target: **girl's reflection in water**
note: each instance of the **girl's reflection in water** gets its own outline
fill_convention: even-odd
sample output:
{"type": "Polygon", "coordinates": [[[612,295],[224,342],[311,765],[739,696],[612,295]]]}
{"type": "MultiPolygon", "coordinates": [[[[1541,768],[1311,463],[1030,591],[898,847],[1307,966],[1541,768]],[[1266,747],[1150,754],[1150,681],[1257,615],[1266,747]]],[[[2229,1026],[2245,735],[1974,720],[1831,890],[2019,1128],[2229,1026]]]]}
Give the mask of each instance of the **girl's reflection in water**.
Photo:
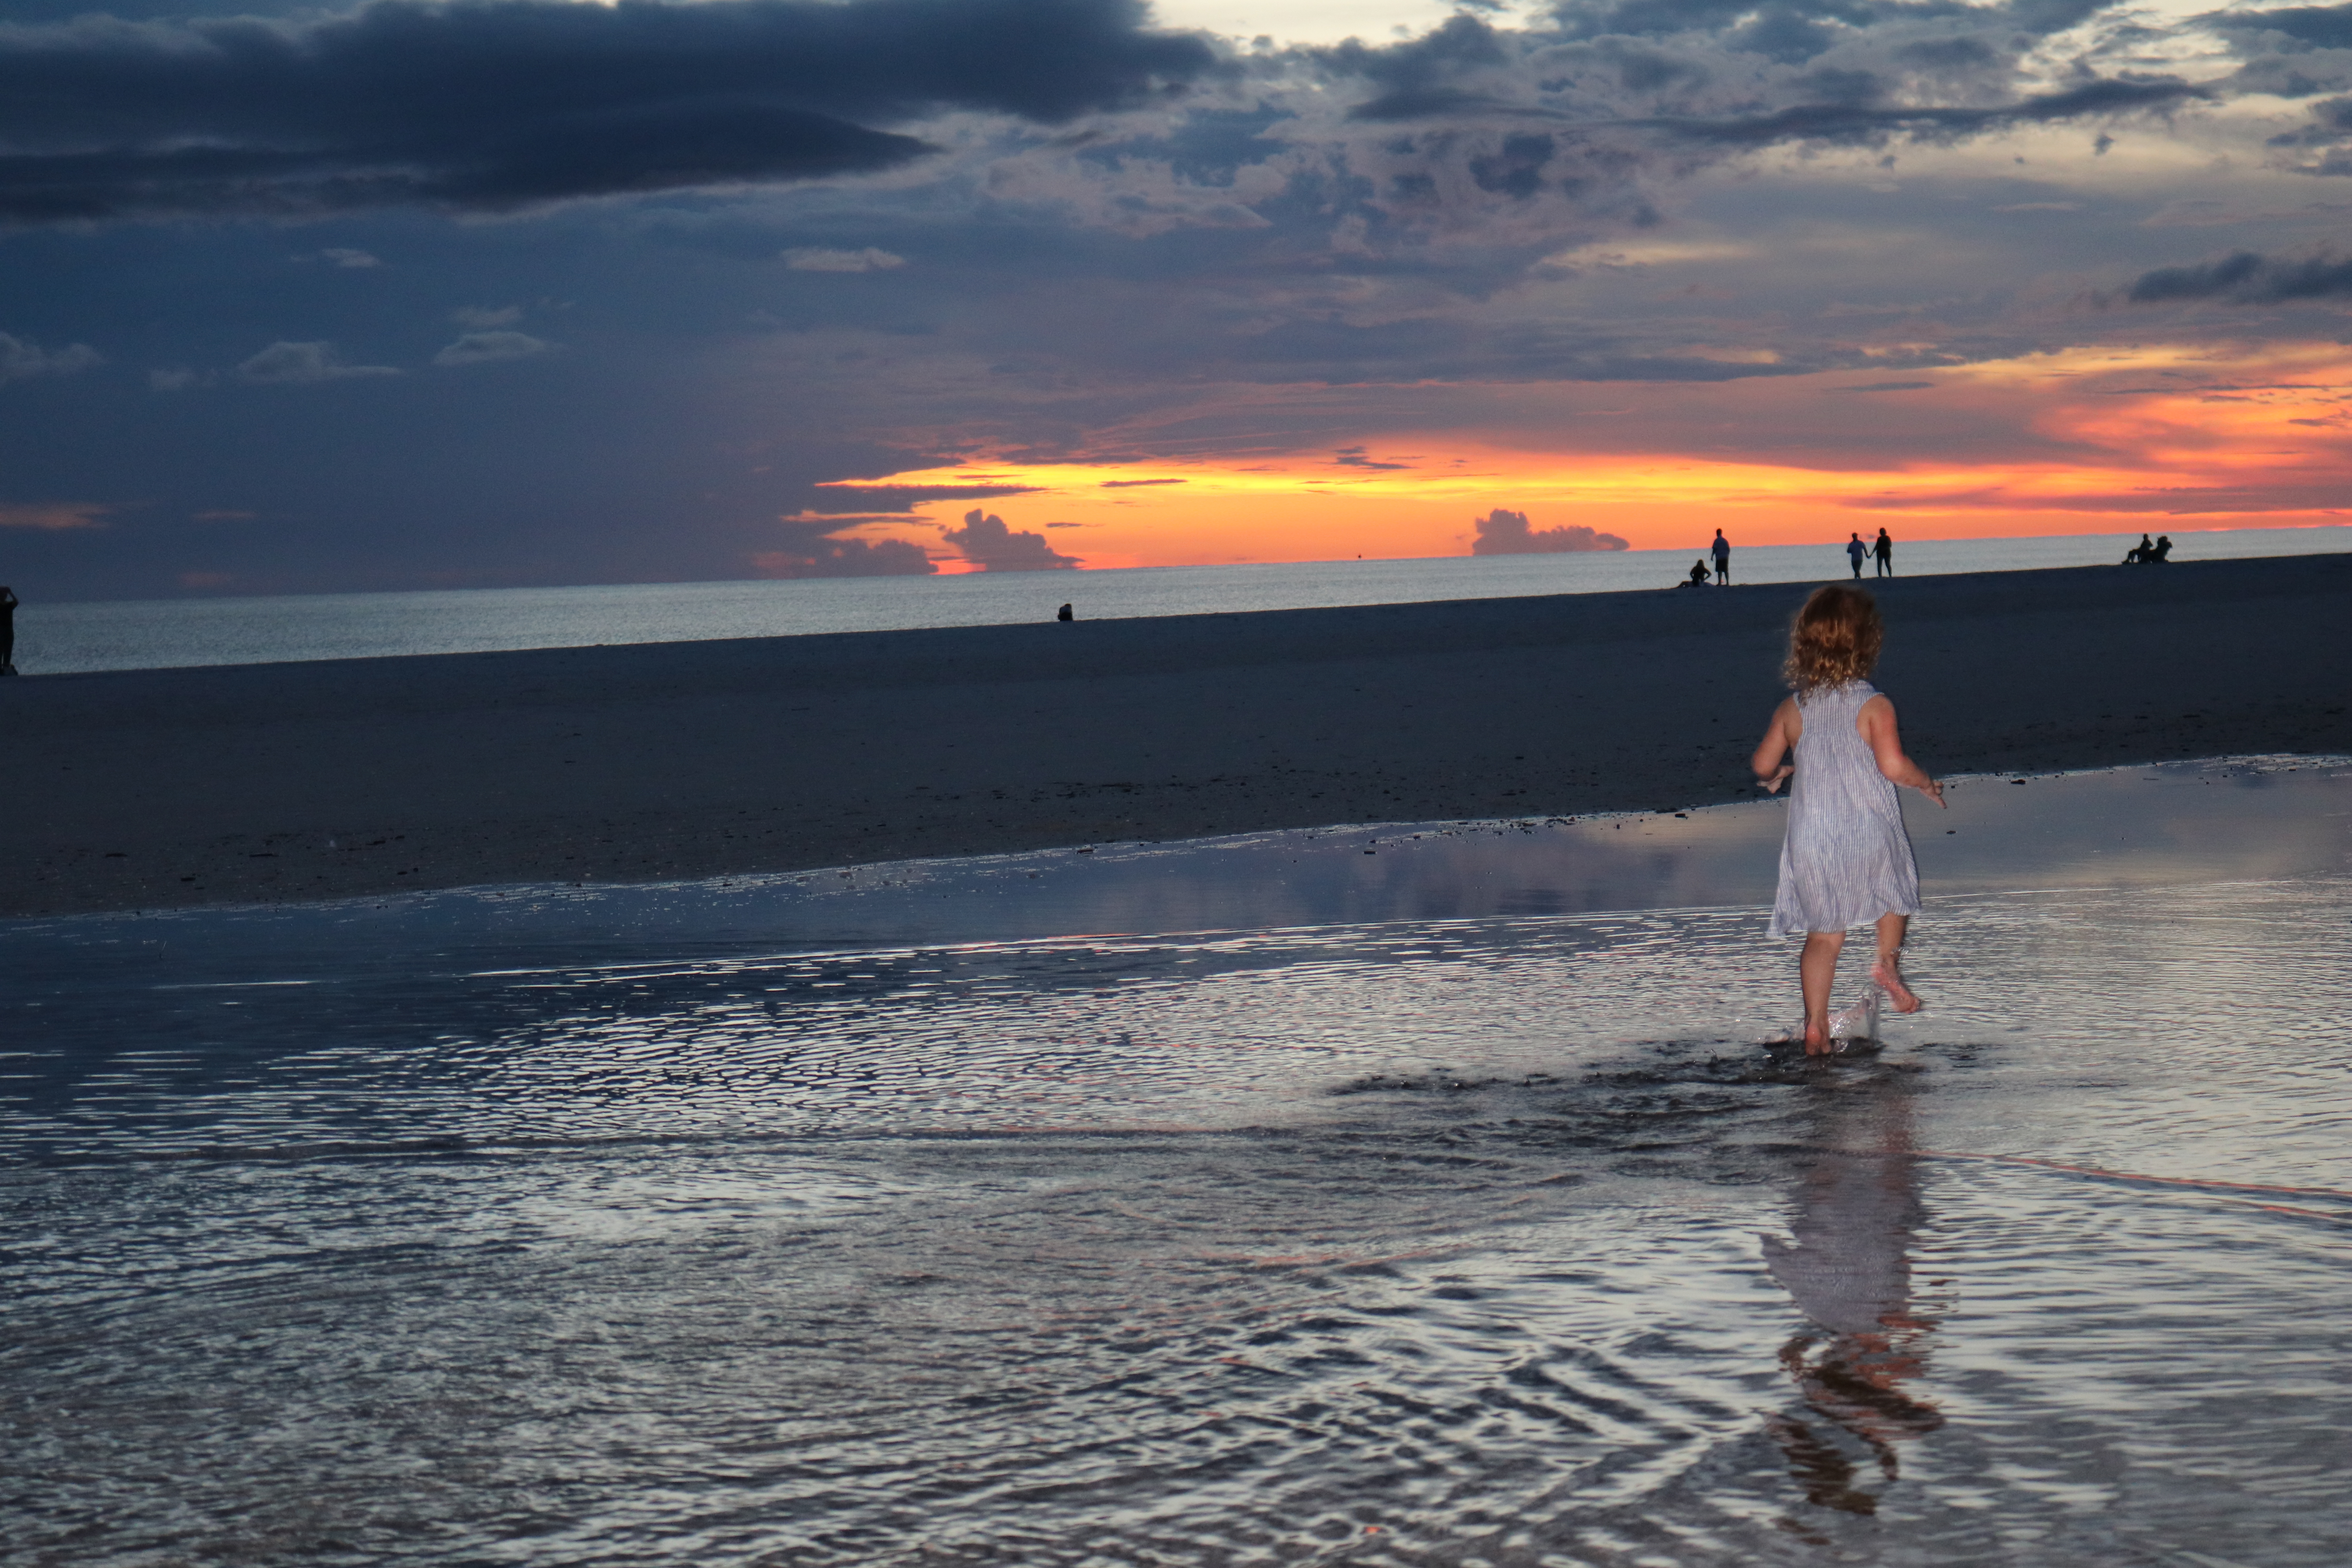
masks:
{"type": "Polygon", "coordinates": [[[1769,1270],[1812,1323],[1784,1346],[1779,1360],[1797,1385],[1799,1409],[1768,1417],[1768,1427],[1811,1503],[1854,1513],[1874,1513],[1879,1494],[1863,1489],[1866,1467],[1874,1463],[1884,1484],[1898,1477],[1896,1445],[1936,1430],[1944,1419],[1933,1406],[1904,1388],[1926,1369],[1927,1337],[1936,1324],[1912,1311],[1909,1250],[1924,1215],[1916,1189],[1912,1130],[1913,1070],[1889,1065],[1855,1065],[1823,1076],[1811,1089],[1811,1135],[1792,1198],[1789,1242],[1764,1237],[1769,1270]]]}

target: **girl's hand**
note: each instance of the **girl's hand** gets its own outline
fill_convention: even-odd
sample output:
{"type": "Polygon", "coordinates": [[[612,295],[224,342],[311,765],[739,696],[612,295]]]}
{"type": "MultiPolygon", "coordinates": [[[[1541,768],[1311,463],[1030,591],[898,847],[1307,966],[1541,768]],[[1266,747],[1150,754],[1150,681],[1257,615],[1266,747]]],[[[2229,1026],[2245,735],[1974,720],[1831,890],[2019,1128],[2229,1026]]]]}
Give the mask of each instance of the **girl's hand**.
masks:
{"type": "Polygon", "coordinates": [[[1944,786],[1942,782],[1930,778],[1920,788],[1920,792],[1936,801],[1940,808],[1948,809],[1948,805],[1944,796],[1944,786]]]}
{"type": "Polygon", "coordinates": [[[1777,794],[1780,787],[1793,773],[1793,766],[1783,763],[1769,778],[1759,781],[1759,786],[1769,794],[1777,794]]]}

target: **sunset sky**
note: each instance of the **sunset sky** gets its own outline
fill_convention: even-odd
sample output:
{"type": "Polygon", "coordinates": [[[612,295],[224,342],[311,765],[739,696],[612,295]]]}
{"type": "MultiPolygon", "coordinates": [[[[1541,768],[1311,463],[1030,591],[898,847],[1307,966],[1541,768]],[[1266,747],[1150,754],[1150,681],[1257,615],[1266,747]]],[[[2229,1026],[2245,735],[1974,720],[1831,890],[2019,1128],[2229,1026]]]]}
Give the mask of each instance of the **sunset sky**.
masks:
{"type": "Polygon", "coordinates": [[[1571,0],[1549,7],[1189,0],[1149,9],[1106,0],[727,0],[318,7],[260,0],[7,0],[0,67],[0,579],[43,599],[1465,554],[1494,509],[1652,548],[1834,540],[1885,525],[1904,539],[2342,522],[2352,364],[2352,9],[1929,0],[1571,0]]]}

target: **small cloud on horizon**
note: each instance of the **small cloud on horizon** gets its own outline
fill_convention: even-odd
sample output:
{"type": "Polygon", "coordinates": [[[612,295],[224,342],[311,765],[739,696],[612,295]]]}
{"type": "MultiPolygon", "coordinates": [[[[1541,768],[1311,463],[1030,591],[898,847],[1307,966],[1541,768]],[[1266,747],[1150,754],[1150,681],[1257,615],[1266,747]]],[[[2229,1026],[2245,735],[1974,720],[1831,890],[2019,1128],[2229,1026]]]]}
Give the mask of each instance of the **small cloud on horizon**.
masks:
{"type": "Polygon", "coordinates": [[[1332,466],[1342,466],[1369,470],[1407,470],[1412,466],[1408,463],[1377,461],[1370,458],[1364,447],[1358,446],[1336,449],[1332,466]]]}
{"type": "Polygon", "coordinates": [[[0,503],[0,527],[51,532],[103,528],[113,508],[101,502],[56,502],[52,503],[0,503]]]}
{"type": "Polygon", "coordinates": [[[45,351],[37,344],[0,331],[0,384],[45,374],[69,374],[105,363],[103,357],[87,344],[77,342],[57,351],[45,351]]]}
{"type": "Polygon", "coordinates": [[[1629,549],[1627,540],[1581,525],[1567,525],[1543,530],[1532,530],[1528,514],[1496,507],[1486,517],[1475,520],[1475,535],[1471,545],[1472,555],[1612,552],[1629,549]]]}
{"type": "Polygon", "coordinates": [[[898,268],[906,265],[906,258],[875,247],[869,247],[857,250],[815,247],[791,247],[781,253],[791,270],[843,273],[860,273],[898,268]]]}
{"type": "Polygon", "coordinates": [[[815,539],[803,548],[756,552],[749,560],[761,575],[780,580],[931,574],[939,569],[920,545],[896,538],[874,541],[815,539]]]}
{"type": "Polygon", "coordinates": [[[321,341],[304,342],[278,341],[238,365],[236,374],[245,382],[265,384],[310,384],[343,379],[396,376],[402,374],[396,367],[379,365],[348,365],[341,363],[331,343],[321,341]]]}
{"type": "Polygon", "coordinates": [[[510,326],[521,318],[523,311],[520,306],[509,306],[501,308],[459,307],[450,311],[449,318],[463,327],[478,331],[510,326]]]}
{"type": "Polygon", "coordinates": [[[434,354],[433,364],[447,367],[522,359],[548,353],[554,345],[522,332],[508,330],[468,331],[434,354]]]}
{"type": "Polygon", "coordinates": [[[1012,531],[1003,519],[976,509],[965,513],[963,528],[940,530],[942,538],[983,572],[1012,572],[1077,569],[1081,561],[1055,551],[1040,533],[1012,531]]]}
{"type": "Polygon", "coordinates": [[[385,264],[378,258],[366,250],[349,247],[327,247],[319,252],[320,258],[331,262],[338,268],[358,269],[381,268],[385,264]]]}

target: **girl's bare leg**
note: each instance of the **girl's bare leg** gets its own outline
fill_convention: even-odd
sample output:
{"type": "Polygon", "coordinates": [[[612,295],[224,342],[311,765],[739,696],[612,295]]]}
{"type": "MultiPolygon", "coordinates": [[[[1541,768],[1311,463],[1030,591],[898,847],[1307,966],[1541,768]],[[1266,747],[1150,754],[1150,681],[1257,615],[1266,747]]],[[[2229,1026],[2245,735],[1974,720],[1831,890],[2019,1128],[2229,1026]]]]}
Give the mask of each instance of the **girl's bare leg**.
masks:
{"type": "Polygon", "coordinates": [[[1907,916],[1897,913],[1882,915],[1876,922],[1877,954],[1872,972],[1872,980],[1885,991],[1895,1012],[1906,1014],[1920,1010],[1922,1001],[1906,985],[1899,970],[1901,952],[1907,928],[1907,916]]]}
{"type": "Polygon", "coordinates": [[[1804,1012],[1804,1049],[1809,1056],[1829,1054],[1832,1048],[1828,1025],[1828,1008],[1837,962],[1844,942],[1843,931],[1808,932],[1801,955],[1800,967],[1804,1012]]]}

